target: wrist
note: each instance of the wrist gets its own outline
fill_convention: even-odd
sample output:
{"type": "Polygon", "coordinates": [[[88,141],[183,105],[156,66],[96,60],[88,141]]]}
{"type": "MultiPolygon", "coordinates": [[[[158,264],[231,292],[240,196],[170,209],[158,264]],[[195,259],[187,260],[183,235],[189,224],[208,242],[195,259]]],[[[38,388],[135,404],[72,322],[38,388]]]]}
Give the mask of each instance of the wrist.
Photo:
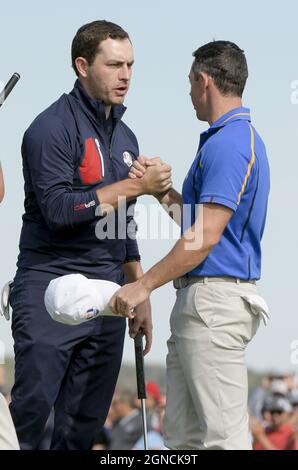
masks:
{"type": "Polygon", "coordinates": [[[167,191],[162,193],[155,193],[154,196],[158,201],[161,204],[166,203],[168,198],[167,197],[170,190],[167,191]]]}
{"type": "Polygon", "coordinates": [[[145,274],[137,281],[148,293],[150,295],[154,289],[155,288],[152,281],[149,276],[145,274]]]}
{"type": "Polygon", "coordinates": [[[136,196],[141,196],[147,194],[148,194],[148,192],[145,187],[143,178],[137,178],[132,180],[134,183],[134,185],[136,188],[137,193],[136,196]]]}

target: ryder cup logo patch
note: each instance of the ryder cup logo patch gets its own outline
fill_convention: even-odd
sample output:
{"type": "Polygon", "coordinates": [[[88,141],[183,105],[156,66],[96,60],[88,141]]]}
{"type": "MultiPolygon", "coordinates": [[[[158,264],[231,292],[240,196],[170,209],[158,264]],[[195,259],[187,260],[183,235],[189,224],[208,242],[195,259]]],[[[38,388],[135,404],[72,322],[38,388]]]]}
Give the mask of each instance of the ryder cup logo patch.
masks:
{"type": "Polygon", "coordinates": [[[95,307],[93,307],[87,311],[83,316],[84,318],[88,320],[97,316],[98,316],[99,312],[99,310],[95,307]]]}
{"type": "Polygon", "coordinates": [[[133,163],[133,159],[130,153],[128,152],[124,152],[123,155],[123,159],[125,163],[129,168],[131,167],[133,163]]]}

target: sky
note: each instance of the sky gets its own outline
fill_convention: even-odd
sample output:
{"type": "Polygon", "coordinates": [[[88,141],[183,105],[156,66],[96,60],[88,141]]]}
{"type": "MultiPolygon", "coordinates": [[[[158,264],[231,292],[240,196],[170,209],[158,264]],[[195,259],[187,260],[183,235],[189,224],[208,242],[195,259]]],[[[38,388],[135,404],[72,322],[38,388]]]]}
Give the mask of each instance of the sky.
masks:
{"type": "MultiPolygon", "coordinates": [[[[275,5],[268,1],[246,3],[233,0],[206,2],[191,0],[176,2],[171,0],[143,2],[114,0],[110,2],[95,1],[81,2],[74,0],[43,2],[32,0],[9,2],[0,0],[1,17],[0,44],[1,57],[0,80],[5,83],[13,72],[20,72],[22,79],[0,111],[0,155],[6,183],[6,197],[1,207],[0,286],[14,276],[23,207],[23,185],[20,149],[23,133],[35,117],[62,94],[71,90],[75,79],[71,66],[70,47],[73,37],[80,26],[95,19],[105,19],[118,23],[129,32],[134,46],[135,60],[132,84],[125,103],[128,108],[124,120],[137,134],[142,155],[159,156],[172,166],[174,187],[180,191],[185,176],[195,156],[200,134],[208,125],[197,120],[190,100],[188,75],[192,60],[192,52],[201,45],[214,39],[230,40],[238,44],[246,53],[250,74],[243,101],[251,110],[253,123],[265,141],[271,168],[271,190],[268,217],[263,242],[263,260],[262,279],[258,286],[270,307],[271,319],[267,328],[261,327],[247,351],[247,363],[250,368],[259,371],[271,370],[282,371],[297,370],[298,363],[297,274],[297,239],[298,219],[296,214],[298,162],[297,158],[298,102],[297,32],[298,2],[286,0],[275,5]]],[[[165,365],[170,313],[175,300],[175,291],[169,283],[152,294],[154,337],[152,350],[145,362],[165,365]]],[[[168,239],[140,240],[143,266],[146,271],[172,248],[179,231],[172,225],[173,236],[168,239]]],[[[0,339],[7,355],[12,354],[13,348],[9,323],[0,318],[0,339]]],[[[134,362],[133,341],[127,336],[123,358],[127,362],[134,362]]],[[[148,206],[153,202],[150,197],[141,197],[140,202],[148,206]]],[[[165,213],[161,218],[163,224],[168,224],[165,213]]],[[[157,224],[156,212],[151,222],[157,224]]]]}

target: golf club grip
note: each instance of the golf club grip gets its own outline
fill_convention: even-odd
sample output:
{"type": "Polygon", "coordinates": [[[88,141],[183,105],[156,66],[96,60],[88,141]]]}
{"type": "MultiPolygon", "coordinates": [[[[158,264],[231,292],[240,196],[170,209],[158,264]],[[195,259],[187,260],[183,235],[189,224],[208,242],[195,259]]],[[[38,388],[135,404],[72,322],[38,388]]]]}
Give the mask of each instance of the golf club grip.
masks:
{"type": "Polygon", "coordinates": [[[2,105],[13,89],[19,80],[20,79],[20,75],[18,73],[14,73],[8,82],[3,89],[0,94],[0,106],[2,105]]]}
{"type": "Polygon", "coordinates": [[[135,351],[136,373],[137,382],[138,398],[141,399],[147,399],[146,392],[145,379],[144,368],[143,345],[142,337],[142,333],[140,331],[135,338],[134,341],[135,351]]]}

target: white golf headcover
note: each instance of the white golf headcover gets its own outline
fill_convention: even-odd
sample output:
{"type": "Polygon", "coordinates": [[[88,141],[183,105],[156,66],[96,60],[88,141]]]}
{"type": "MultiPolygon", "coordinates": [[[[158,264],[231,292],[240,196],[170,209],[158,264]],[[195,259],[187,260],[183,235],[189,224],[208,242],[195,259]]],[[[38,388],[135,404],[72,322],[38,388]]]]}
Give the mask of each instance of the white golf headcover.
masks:
{"type": "Polygon", "coordinates": [[[51,281],[45,293],[44,300],[47,311],[54,320],[69,325],[76,325],[102,315],[107,316],[111,316],[115,315],[108,309],[108,303],[115,292],[120,289],[120,285],[113,282],[102,280],[91,280],[80,274],[72,274],[59,277],[51,281]]]}
{"type": "Polygon", "coordinates": [[[9,322],[10,319],[10,307],[9,300],[12,282],[11,280],[4,285],[0,297],[0,314],[4,316],[9,322]]]}

